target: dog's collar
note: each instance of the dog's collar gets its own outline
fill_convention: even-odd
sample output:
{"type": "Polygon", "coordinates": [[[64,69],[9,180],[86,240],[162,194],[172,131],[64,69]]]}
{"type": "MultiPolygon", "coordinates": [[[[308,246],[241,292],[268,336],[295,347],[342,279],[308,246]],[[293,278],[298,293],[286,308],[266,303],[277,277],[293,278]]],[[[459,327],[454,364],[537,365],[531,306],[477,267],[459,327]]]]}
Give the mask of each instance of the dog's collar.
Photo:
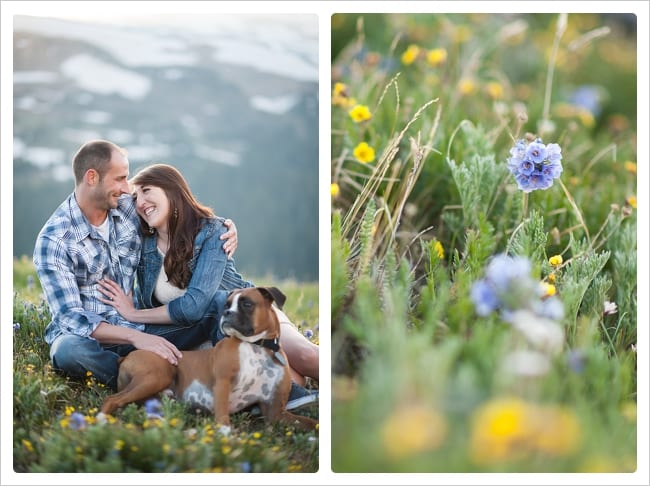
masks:
{"type": "Polygon", "coordinates": [[[274,339],[261,339],[257,341],[250,343],[252,344],[261,346],[269,349],[274,352],[274,357],[280,364],[284,366],[286,365],[286,361],[281,353],[280,354],[279,337],[274,339]]]}
{"type": "Polygon", "coordinates": [[[279,343],[279,338],[274,338],[276,339],[261,339],[252,343],[253,344],[261,346],[271,350],[275,352],[279,351],[280,348],[279,343]]]}

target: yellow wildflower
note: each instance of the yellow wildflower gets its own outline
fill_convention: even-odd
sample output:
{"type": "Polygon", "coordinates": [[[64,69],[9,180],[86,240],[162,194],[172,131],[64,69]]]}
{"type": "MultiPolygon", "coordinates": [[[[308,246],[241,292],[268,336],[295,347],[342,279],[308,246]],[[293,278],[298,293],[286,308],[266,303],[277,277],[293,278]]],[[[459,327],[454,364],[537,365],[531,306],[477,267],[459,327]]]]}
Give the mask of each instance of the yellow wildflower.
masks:
{"type": "Polygon", "coordinates": [[[224,455],[229,455],[233,448],[228,445],[224,445],[221,450],[224,455]]]}
{"type": "Polygon", "coordinates": [[[626,204],[630,206],[635,209],[637,208],[637,200],[635,196],[629,196],[626,200],[626,204]]]}
{"type": "Polygon", "coordinates": [[[474,81],[469,78],[464,78],[459,81],[458,86],[458,90],[461,94],[466,96],[475,93],[476,89],[476,85],[474,81]]]}
{"type": "Polygon", "coordinates": [[[631,173],[636,174],[637,172],[637,164],[634,162],[630,161],[627,161],[624,163],[624,167],[626,171],[631,173]]]}
{"type": "Polygon", "coordinates": [[[28,440],[26,439],[22,439],[22,443],[25,448],[26,448],[28,452],[33,452],[34,450],[32,443],[28,440]]]}
{"type": "Polygon", "coordinates": [[[547,280],[551,283],[554,284],[556,280],[556,276],[555,273],[552,273],[547,276],[547,280]]]}
{"type": "Polygon", "coordinates": [[[583,125],[588,128],[592,128],[595,124],[595,120],[594,116],[589,110],[583,109],[579,109],[577,113],[578,117],[578,118],[583,125]]]}
{"type": "Polygon", "coordinates": [[[492,82],[488,82],[485,89],[487,94],[493,99],[499,99],[503,97],[504,90],[501,84],[495,81],[490,81],[492,82]]]}
{"type": "Polygon", "coordinates": [[[350,100],[348,91],[348,87],[343,83],[337,82],[334,86],[332,96],[332,104],[338,106],[346,107],[350,106],[350,100]]]}
{"type": "Polygon", "coordinates": [[[439,259],[443,259],[444,257],[444,249],[442,244],[438,241],[435,242],[434,248],[436,251],[439,258],[439,259]]]}
{"type": "Polygon", "coordinates": [[[443,416],[433,409],[423,405],[409,405],[395,411],[384,423],[381,430],[381,435],[384,448],[390,457],[397,458],[409,457],[415,453],[437,449],[441,446],[447,435],[448,426],[443,416]]]}
{"type": "Polygon", "coordinates": [[[429,51],[427,55],[427,60],[430,65],[435,67],[441,65],[445,63],[447,59],[447,53],[446,49],[442,48],[437,48],[429,51]]]}
{"type": "Polygon", "coordinates": [[[365,142],[361,142],[354,148],[353,153],[354,156],[359,162],[366,163],[372,162],[375,158],[375,150],[365,142]]]}
{"type": "Polygon", "coordinates": [[[544,296],[552,296],[556,294],[556,287],[552,284],[543,282],[544,292],[544,296]]]}
{"type": "Polygon", "coordinates": [[[413,63],[417,58],[421,49],[415,44],[411,44],[401,56],[401,60],[404,65],[409,65],[413,63]]]}
{"type": "Polygon", "coordinates": [[[331,195],[332,197],[336,197],[338,196],[340,192],[340,188],[339,184],[335,183],[331,183],[330,190],[331,195]]]}
{"type": "Polygon", "coordinates": [[[355,123],[359,123],[371,119],[372,115],[367,105],[355,105],[349,112],[350,116],[355,123]]]}
{"type": "Polygon", "coordinates": [[[549,455],[568,455],[576,451],[580,440],[580,426],[574,413],[562,407],[551,405],[536,405],[517,398],[499,398],[491,401],[481,406],[474,414],[472,423],[471,450],[473,460],[477,463],[491,463],[521,459],[531,454],[539,452],[549,455]]]}
{"type": "Polygon", "coordinates": [[[562,264],[563,262],[563,257],[560,255],[555,255],[549,258],[549,263],[553,266],[558,266],[562,264]]]}

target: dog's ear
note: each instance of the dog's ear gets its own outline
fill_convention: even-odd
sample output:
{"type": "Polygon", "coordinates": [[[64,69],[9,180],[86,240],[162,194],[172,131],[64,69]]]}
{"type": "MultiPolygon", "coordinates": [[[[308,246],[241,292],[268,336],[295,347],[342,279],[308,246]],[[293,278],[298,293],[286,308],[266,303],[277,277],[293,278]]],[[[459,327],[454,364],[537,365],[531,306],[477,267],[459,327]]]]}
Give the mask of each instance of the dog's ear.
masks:
{"type": "Polygon", "coordinates": [[[259,289],[265,297],[270,299],[271,301],[275,301],[276,304],[281,310],[286,300],[286,297],[278,288],[274,287],[261,287],[257,289],[259,289]]]}

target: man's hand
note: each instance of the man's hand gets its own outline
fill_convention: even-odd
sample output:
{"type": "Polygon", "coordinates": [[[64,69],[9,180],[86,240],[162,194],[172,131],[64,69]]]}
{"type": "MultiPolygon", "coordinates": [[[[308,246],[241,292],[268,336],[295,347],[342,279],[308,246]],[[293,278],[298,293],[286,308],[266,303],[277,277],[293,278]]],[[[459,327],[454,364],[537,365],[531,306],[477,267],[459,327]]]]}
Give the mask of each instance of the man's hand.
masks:
{"type": "Polygon", "coordinates": [[[137,349],[142,349],[154,352],[164,359],[165,359],[173,365],[178,365],[178,359],[182,358],[182,354],[175,345],[164,338],[156,335],[145,333],[137,333],[132,343],[137,349]]]}
{"type": "Polygon", "coordinates": [[[224,222],[224,226],[229,230],[220,237],[221,240],[226,240],[223,246],[223,248],[229,260],[236,250],[238,241],[237,236],[237,229],[234,222],[228,218],[224,222]]]}

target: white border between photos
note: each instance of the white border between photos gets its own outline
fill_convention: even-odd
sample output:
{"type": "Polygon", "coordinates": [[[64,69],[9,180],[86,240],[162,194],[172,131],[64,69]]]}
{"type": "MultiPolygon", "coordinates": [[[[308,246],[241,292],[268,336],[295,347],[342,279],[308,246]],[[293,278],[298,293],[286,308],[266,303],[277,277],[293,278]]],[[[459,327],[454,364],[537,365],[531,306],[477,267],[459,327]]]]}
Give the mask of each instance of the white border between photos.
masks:
{"type": "Polygon", "coordinates": [[[637,14],[638,82],[638,151],[638,295],[648,296],[648,226],[650,202],[648,196],[648,134],[650,130],[648,118],[648,44],[648,3],[644,1],[541,2],[535,1],[526,2],[394,1],[390,2],[340,1],[232,1],[216,2],[194,1],[124,2],[2,1],[1,6],[2,61],[1,107],[0,197],[2,242],[0,256],[1,282],[0,308],[2,405],[0,447],[2,467],[0,481],[1,485],[30,484],[69,485],[134,483],[147,484],[266,484],[273,485],[310,484],[314,485],[343,484],[373,485],[384,484],[594,484],[648,484],[648,343],[648,298],[639,299],[638,330],[638,419],[637,472],[633,474],[399,474],[336,474],[331,471],[330,343],[330,158],[330,20],[333,13],[356,12],[412,13],[429,12],[558,12],[557,5],[567,12],[633,12],[637,14]],[[132,13],[226,13],[230,14],[267,13],[294,13],[317,14],[319,18],[319,130],[319,249],[320,253],[319,270],[320,292],[319,301],[321,358],[320,409],[320,468],[317,473],[248,475],[233,474],[217,477],[211,474],[46,474],[16,474],[11,468],[13,454],[12,435],[8,432],[13,420],[11,312],[12,302],[13,216],[13,110],[12,65],[13,14],[26,14],[44,16],[70,12],[73,16],[90,13],[113,12],[123,7],[132,13]]]}

